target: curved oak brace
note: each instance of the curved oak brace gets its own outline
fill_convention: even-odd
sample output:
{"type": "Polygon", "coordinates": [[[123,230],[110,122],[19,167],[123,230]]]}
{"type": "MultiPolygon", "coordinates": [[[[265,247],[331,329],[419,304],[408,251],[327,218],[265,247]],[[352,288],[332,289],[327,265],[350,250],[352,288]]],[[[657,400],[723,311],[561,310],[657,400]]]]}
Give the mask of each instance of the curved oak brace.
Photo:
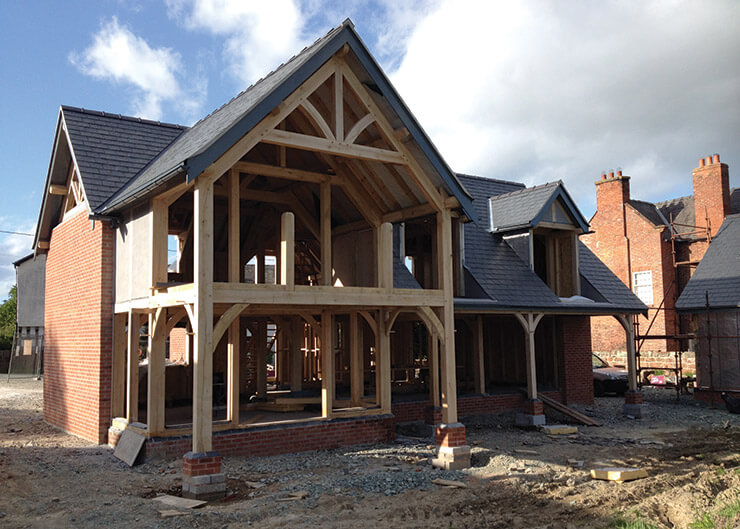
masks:
{"type": "Polygon", "coordinates": [[[378,336],[378,328],[377,323],[371,314],[367,311],[357,311],[365,320],[373,332],[376,340],[378,336]]]}
{"type": "Polygon", "coordinates": [[[345,138],[345,142],[350,144],[354,143],[358,136],[371,124],[375,122],[375,118],[372,114],[368,113],[359,120],[353,126],[347,134],[345,138]]]}
{"type": "Polygon", "coordinates": [[[401,309],[397,309],[389,313],[388,320],[388,321],[386,325],[386,329],[389,334],[392,329],[393,325],[394,325],[396,320],[400,314],[401,313],[401,309]]]}
{"type": "Polygon", "coordinates": [[[432,333],[440,337],[445,337],[444,327],[441,321],[435,312],[429,307],[418,307],[416,312],[432,333]]]}
{"type": "Polygon", "coordinates": [[[304,99],[299,106],[299,108],[321,131],[326,139],[334,140],[335,137],[331,129],[323,117],[308,99],[304,99]]]}
{"type": "Polygon", "coordinates": [[[321,329],[321,324],[309,313],[305,312],[301,312],[297,314],[302,317],[311,327],[313,327],[315,333],[319,333],[320,335],[321,329]]]}
{"type": "Polygon", "coordinates": [[[188,314],[184,307],[178,309],[172,316],[167,319],[166,328],[166,336],[170,336],[169,335],[177,324],[188,314]]]}
{"type": "Polygon", "coordinates": [[[225,332],[231,324],[248,305],[249,304],[235,304],[224,312],[214,327],[213,332],[213,350],[215,350],[219,343],[225,332]]]}
{"type": "Polygon", "coordinates": [[[187,303],[183,305],[183,306],[186,312],[192,329],[196,329],[197,328],[196,323],[194,312],[192,304],[187,303]]]}

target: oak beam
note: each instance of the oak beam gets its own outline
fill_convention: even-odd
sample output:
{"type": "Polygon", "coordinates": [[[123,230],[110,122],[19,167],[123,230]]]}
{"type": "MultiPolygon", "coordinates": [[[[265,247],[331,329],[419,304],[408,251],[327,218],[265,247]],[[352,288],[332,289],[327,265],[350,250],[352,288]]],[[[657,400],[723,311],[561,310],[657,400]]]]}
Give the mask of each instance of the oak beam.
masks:
{"type": "Polygon", "coordinates": [[[343,78],[342,70],[336,67],[334,74],[334,112],[335,138],[339,141],[345,141],[348,143],[354,143],[352,141],[345,140],[344,121],[344,101],[343,78]]]}
{"type": "Polygon", "coordinates": [[[326,182],[336,184],[338,179],[334,175],[291,168],[274,166],[260,163],[240,161],[234,166],[238,171],[252,175],[258,175],[275,178],[293,180],[302,182],[315,183],[321,184],[326,182]]]}
{"type": "Polygon", "coordinates": [[[384,413],[391,413],[391,349],[390,332],[391,330],[388,311],[382,309],[379,314],[378,323],[379,329],[377,359],[376,373],[377,381],[376,389],[378,398],[378,404],[384,413]]]}
{"type": "Polygon", "coordinates": [[[241,282],[240,257],[240,189],[239,174],[238,170],[232,168],[229,172],[229,188],[228,211],[228,274],[229,282],[241,282]]]}
{"type": "Polygon", "coordinates": [[[111,413],[112,417],[124,417],[126,410],[126,364],[127,338],[126,325],[128,317],[127,313],[119,313],[114,315],[113,338],[112,386],[112,392],[111,413]]]}
{"type": "Polygon", "coordinates": [[[304,324],[302,320],[298,318],[293,318],[291,322],[290,351],[290,362],[291,366],[290,379],[290,387],[291,391],[296,392],[302,391],[303,375],[304,356],[302,347],[304,335],[304,324]]]}
{"type": "Polygon", "coordinates": [[[281,235],[280,258],[280,284],[285,286],[289,289],[293,289],[295,285],[295,218],[293,212],[284,212],[281,217],[281,235]]]}
{"type": "Polygon", "coordinates": [[[359,322],[359,317],[357,312],[351,312],[349,315],[349,335],[350,357],[350,382],[351,406],[362,406],[362,400],[364,396],[364,359],[359,322]]]}
{"type": "Polygon", "coordinates": [[[236,427],[239,423],[239,417],[240,413],[239,404],[240,386],[239,388],[240,376],[240,318],[236,317],[229,327],[228,333],[227,356],[227,419],[236,427]]]}
{"type": "Polygon", "coordinates": [[[333,328],[332,313],[328,310],[323,310],[321,317],[321,349],[320,347],[321,359],[322,405],[322,416],[326,418],[331,418],[335,394],[335,382],[333,340],[333,328]]]}
{"type": "Polygon", "coordinates": [[[443,423],[448,424],[457,423],[456,359],[455,354],[454,317],[453,298],[452,249],[451,218],[449,210],[444,209],[437,213],[437,245],[438,253],[437,257],[439,273],[438,274],[440,285],[444,293],[445,303],[441,310],[441,318],[444,329],[442,337],[442,350],[440,356],[441,390],[441,396],[443,423]]]}
{"type": "Polygon", "coordinates": [[[165,423],[165,361],[166,337],[165,333],[166,325],[166,308],[160,308],[149,314],[149,349],[147,387],[147,432],[151,435],[156,435],[164,431],[165,423]]]}
{"type": "Polygon", "coordinates": [[[391,223],[382,223],[379,230],[377,254],[378,258],[378,287],[390,293],[393,288],[393,227],[391,223]]]}
{"type": "Polygon", "coordinates": [[[138,357],[139,345],[139,335],[140,323],[139,314],[130,309],[128,312],[128,335],[127,368],[126,417],[129,423],[138,421],[138,398],[139,376],[139,361],[138,357]]]}
{"type": "Polygon", "coordinates": [[[331,186],[327,182],[320,185],[320,228],[321,238],[320,242],[321,252],[321,284],[329,287],[332,283],[332,248],[331,225],[331,186]]]}
{"type": "Polygon", "coordinates": [[[49,194],[63,196],[67,194],[67,188],[65,185],[57,184],[50,184],[48,190],[49,194]]]}

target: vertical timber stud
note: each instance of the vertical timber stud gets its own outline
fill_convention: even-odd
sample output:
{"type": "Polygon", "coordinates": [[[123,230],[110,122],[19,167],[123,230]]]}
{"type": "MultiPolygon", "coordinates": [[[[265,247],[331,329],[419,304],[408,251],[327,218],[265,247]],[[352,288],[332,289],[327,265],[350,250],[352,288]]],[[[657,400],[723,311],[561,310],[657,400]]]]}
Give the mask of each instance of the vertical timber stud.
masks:
{"type": "Polygon", "coordinates": [[[329,310],[323,310],[321,318],[321,366],[322,388],[322,416],[326,418],[331,418],[333,405],[335,386],[333,335],[333,324],[332,315],[329,310]]]}
{"type": "Polygon", "coordinates": [[[112,382],[112,400],[111,413],[112,417],[124,417],[126,410],[126,362],[127,338],[126,325],[128,317],[126,313],[114,314],[113,345],[112,382]]]}
{"type": "MultiPolygon", "coordinates": [[[[228,279],[230,283],[240,283],[240,186],[238,170],[232,168],[229,173],[228,242],[228,279]]],[[[227,419],[236,427],[239,422],[240,343],[240,319],[238,315],[229,327],[227,340],[227,419]]]]}
{"type": "Polygon", "coordinates": [[[471,463],[470,447],[466,443],[465,426],[457,421],[457,400],[455,346],[454,341],[454,293],[452,230],[452,221],[449,209],[443,209],[437,213],[437,251],[438,287],[444,291],[444,303],[441,320],[444,328],[443,347],[440,357],[442,418],[442,424],[437,425],[436,431],[437,457],[432,462],[433,466],[451,470],[456,470],[469,467],[471,463]]]}
{"type": "Polygon", "coordinates": [[[378,273],[379,287],[387,292],[391,291],[393,287],[393,228],[392,223],[382,223],[379,229],[378,246],[378,273]]]}
{"type": "Polygon", "coordinates": [[[295,220],[293,212],[284,212],[281,217],[281,237],[280,260],[280,284],[286,286],[291,290],[295,287],[295,220]]]}
{"type": "Polygon", "coordinates": [[[364,357],[360,333],[359,316],[356,311],[349,314],[349,334],[350,356],[350,376],[351,406],[355,407],[362,406],[362,401],[364,394],[364,357]]]}
{"type": "Polygon", "coordinates": [[[168,207],[166,202],[161,199],[153,199],[151,204],[152,210],[152,252],[151,275],[151,287],[154,288],[161,283],[167,283],[168,277],[168,207]]]}
{"type": "Polygon", "coordinates": [[[429,329],[430,353],[429,362],[430,378],[430,399],[434,408],[440,408],[440,387],[439,364],[439,337],[436,331],[429,329]]]}
{"type": "Polygon", "coordinates": [[[213,368],[212,363],[213,297],[213,183],[209,178],[201,178],[196,181],[194,193],[194,237],[196,248],[194,255],[195,308],[194,312],[196,323],[194,339],[193,408],[193,452],[197,454],[208,452],[212,449],[212,414],[213,368]]]}
{"type": "Polygon", "coordinates": [[[129,423],[138,421],[138,403],[139,361],[138,357],[139,343],[139,333],[140,325],[139,314],[130,309],[128,313],[128,343],[127,366],[127,384],[126,407],[126,418],[129,423]]]}
{"type": "Polygon", "coordinates": [[[623,414],[635,417],[642,417],[643,413],[643,394],[638,390],[637,377],[637,368],[635,344],[635,338],[634,323],[630,314],[620,314],[615,316],[625,330],[627,347],[628,381],[628,390],[625,394],[625,403],[623,407],[623,414]]]}
{"type": "Polygon", "coordinates": [[[321,247],[321,285],[329,287],[332,283],[332,251],[331,228],[331,186],[328,182],[320,183],[320,231],[321,239],[320,243],[321,247]]]}
{"type": "Polygon", "coordinates": [[[475,357],[475,392],[479,394],[485,394],[485,363],[483,329],[483,318],[481,314],[476,317],[476,338],[475,342],[476,346],[475,357]]]}
{"type": "Polygon", "coordinates": [[[302,347],[304,330],[304,321],[299,317],[293,317],[291,323],[290,330],[291,334],[290,341],[290,362],[291,366],[290,381],[290,387],[291,391],[296,392],[302,391],[304,356],[302,347]]]}
{"type": "Polygon", "coordinates": [[[263,319],[258,322],[256,327],[257,335],[255,339],[256,359],[257,371],[256,375],[257,395],[262,398],[266,397],[267,387],[267,325],[266,321],[263,319]]]}
{"type": "Polygon", "coordinates": [[[391,413],[391,352],[390,329],[389,312],[382,308],[379,312],[378,325],[378,346],[377,356],[379,365],[376,368],[376,375],[379,381],[378,394],[378,402],[383,413],[391,413]]]}
{"type": "Polygon", "coordinates": [[[149,313],[149,355],[147,385],[147,431],[149,435],[156,435],[163,432],[165,425],[165,387],[166,309],[161,307],[149,313]]]}

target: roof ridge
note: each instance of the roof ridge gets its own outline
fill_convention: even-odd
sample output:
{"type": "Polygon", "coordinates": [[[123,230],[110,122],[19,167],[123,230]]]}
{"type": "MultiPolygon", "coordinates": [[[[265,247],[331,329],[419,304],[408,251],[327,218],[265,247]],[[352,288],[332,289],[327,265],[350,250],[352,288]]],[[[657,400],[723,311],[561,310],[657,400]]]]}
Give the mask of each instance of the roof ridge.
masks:
{"type": "Polygon", "coordinates": [[[61,109],[65,111],[76,112],[95,116],[134,122],[184,130],[185,130],[189,127],[178,124],[158,121],[138,117],[111,113],[103,111],[94,110],[77,107],[66,105],[61,105],[61,109]]]}
{"type": "Polygon", "coordinates": [[[527,188],[525,184],[511,180],[507,180],[496,178],[477,175],[473,175],[465,173],[458,173],[454,173],[459,177],[471,178],[473,179],[485,181],[495,182],[514,185],[515,185],[527,188]]]}
{"type": "Polygon", "coordinates": [[[507,197],[518,194],[521,194],[553,186],[562,186],[563,182],[559,179],[558,181],[541,184],[536,186],[528,187],[518,190],[491,197],[491,200],[498,199],[503,197],[507,197]]]}

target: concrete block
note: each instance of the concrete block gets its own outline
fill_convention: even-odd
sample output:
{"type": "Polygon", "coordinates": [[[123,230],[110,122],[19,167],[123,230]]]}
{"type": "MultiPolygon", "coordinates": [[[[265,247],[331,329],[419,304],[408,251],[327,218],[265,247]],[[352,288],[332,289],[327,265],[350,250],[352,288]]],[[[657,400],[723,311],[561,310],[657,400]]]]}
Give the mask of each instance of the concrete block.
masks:
{"type": "Polygon", "coordinates": [[[541,426],[545,425],[546,421],[545,415],[532,415],[521,413],[517,413],[515,418],[515,422],[516,426],[528,427],[535,426],[541,426]]]}
{"type": "Polygon", "coordinates": [[[432,460],[432,465],[436,468],[440,468],[446,470],[459,470],[471,467],[471,450],[469,446],[449,447],[439,447],[438,456],[432,460]]]}
{"type": "Polygon", "coordinates": [[[641,418],[647,416],[648,412],[646,404],[629,404],[625,403],[623,406],[623,414],[631,416],[635,418],[641,418]]]}
{"type": "Polygon", "coordinates": [[[218,474],[214,474],[210,475],[211,481],[211,483],[225,483],[225,474],[223,473],[216,473],[218,474]]]}

